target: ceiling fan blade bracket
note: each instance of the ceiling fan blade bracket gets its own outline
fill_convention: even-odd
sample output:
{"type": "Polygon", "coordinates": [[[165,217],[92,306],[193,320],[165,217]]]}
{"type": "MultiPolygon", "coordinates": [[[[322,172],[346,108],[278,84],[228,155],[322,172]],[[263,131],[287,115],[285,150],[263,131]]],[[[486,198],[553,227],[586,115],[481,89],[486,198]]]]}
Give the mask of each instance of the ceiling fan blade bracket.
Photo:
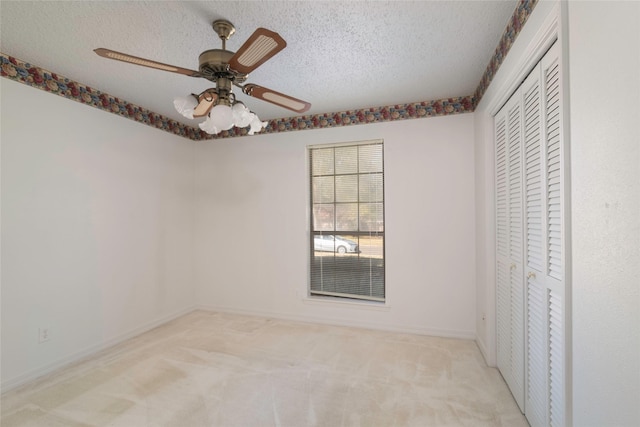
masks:
{"type": "Polygon", "coordinates": [[[215,89],[207,89],[198,95],[192,94],[198,99],[198,104],[195,108],[193,114],[194,118],[206,117],[214,106],[218,100],[218,95],[215,91],[215,89]]]}

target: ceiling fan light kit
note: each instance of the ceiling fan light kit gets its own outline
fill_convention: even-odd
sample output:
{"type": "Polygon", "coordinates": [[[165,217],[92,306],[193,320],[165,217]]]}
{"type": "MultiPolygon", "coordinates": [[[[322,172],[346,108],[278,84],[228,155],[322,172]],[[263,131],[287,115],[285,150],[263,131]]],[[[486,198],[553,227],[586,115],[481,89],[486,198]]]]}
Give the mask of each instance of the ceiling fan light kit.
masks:
{"type": "Polygon", "coordinates": [[[249,127],[248,134],[252,135],[267,127],[267,122],[262,121],[241,102],[237,100],[232,90],[234,86],[240,87],[245,94],[299,113],[304,113],[311,107],[310,103],[255,84],[243,85],[251,72],[286,47],[286,43],[279,34],[264,28],[258,28],[237,52],[226,51],[226,42],[235,32],[235,27],[228,20],[217,20],[212,23],[212,27],[222,41],[222,49],[212,49],[201,53],[199,57],[199,71],[191,70],[138,57],[102,48],[94,49],[97,55],[107,58],[194,77],[204,78],[214,83],[216,87],[207,89],[198,95],[181,96],[174,98],[174,108],[186,118],[193,119],[205,117],[205,121],[199,124],[200,129],[209,134],[217,134],[235,126],[241,128],[249,127]]]}

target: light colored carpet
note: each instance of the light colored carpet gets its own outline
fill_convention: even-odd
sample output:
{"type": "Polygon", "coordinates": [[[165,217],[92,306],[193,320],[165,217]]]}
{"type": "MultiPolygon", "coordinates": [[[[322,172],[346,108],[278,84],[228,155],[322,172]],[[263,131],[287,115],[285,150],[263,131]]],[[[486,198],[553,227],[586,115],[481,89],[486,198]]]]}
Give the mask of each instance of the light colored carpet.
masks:
{"type": "Polygon", "coordinates": [[[2,427],[23,426],[118,426],[135,427],[158,426],[192,427],[207,426],[290,426],[294,427],[313,426],[528,426],[497,370],[487,367],[475,343],[465,340],[449,339],[196,311],[103,352],[88,360],[2,395],[2,427]]]}

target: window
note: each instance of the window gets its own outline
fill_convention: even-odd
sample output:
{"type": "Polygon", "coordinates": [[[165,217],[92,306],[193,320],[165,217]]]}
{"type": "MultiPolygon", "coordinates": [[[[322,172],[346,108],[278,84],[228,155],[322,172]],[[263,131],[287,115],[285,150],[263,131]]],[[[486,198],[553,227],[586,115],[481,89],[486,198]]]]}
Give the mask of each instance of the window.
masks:
{"type": "Polygon", "coordinates": [[[333,146],[315,146],[309,148],[311,213],[310,218],[311,239],[310,244],[310,294],[377,301],[385,301],[384,269],[384,202],[383,145],[382,140],[333,146]]]}

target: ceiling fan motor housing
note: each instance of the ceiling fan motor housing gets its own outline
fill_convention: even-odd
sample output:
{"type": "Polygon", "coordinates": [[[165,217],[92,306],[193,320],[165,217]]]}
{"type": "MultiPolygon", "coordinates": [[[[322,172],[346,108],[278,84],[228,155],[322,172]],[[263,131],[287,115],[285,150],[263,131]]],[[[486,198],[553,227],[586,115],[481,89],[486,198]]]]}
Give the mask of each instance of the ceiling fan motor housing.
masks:
{"type": "Polygon", "coordinates": [[[226,78],[237,84],[241,84],[248,78],[248,74],[244,74],[236,72],[230,69],[228,64],[230,59],[234,54],[234,52],[220,49],[212,49],[201,53],[199,57],[199,69],[204,78],[214,82],[219,78],[222,77],[226,78]]]}

